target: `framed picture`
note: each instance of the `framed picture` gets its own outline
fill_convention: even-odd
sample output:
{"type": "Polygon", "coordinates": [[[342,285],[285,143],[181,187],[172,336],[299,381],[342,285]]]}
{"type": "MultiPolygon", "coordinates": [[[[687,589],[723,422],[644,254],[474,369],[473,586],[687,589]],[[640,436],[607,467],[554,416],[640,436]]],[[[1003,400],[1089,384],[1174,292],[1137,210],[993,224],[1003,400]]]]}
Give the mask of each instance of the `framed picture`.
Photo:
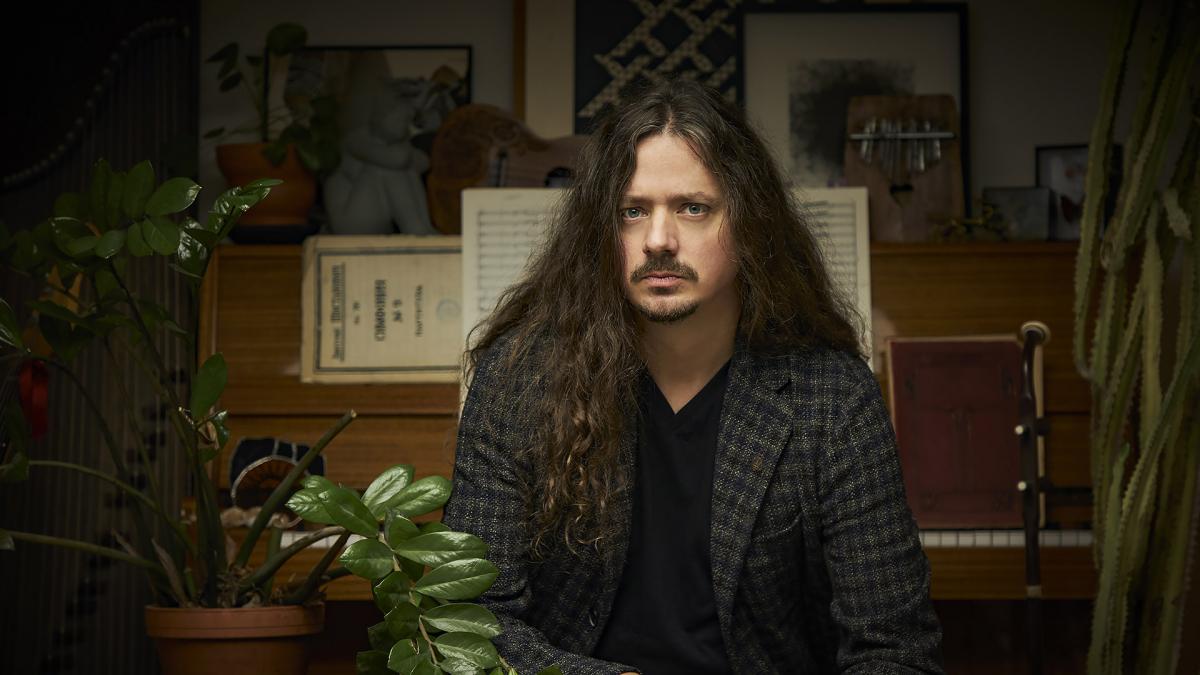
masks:
{"type": "Polygon", "coordinates": [[[574,91],[575,133],[588,133],[598,115],[607,105],[614,103],[624,87],[646,80],[656,82],[672,78],[696,79],[718,89],[730,100],[736,100],[739,91],[737,10],[740,0],[687,3],[653,3],[642,0],[611,0],[607,2],[576,0],[574,4],[574,91]]]}
{"type": "Polygon", "coordinates": [[[429,168],[429,155],[436,129],[455,107],[471,101],[472,51],[469,45],[432,45],[380,47],[346,46],[312,46],[287,57],[268,60],[266,87],[267,109],[283,111],[271,120],[271,138],[275,138],[295,118],[312,122],[315,116],[332,112],[336,122],[339,159],[336,168],[323,177],[321,200],[333,234],[437,234],[430,221],[424,178],[429,168]]]}
{"type": "Polygon", "coordinates": [[[842,184],[848,104],[856,96],[949,94],[958,108],[964,186],[970,186],[966,169],[970,165],[966,140],[969,136],[968,115],[966,8],[963,4],[818,6],[784,8],[754,5],[746,7],[739,31],[742,40],[741,77],[747,114],[761,131],[798,187],[824,187],[842,184]]]}
{"type": "Polygon", "coordinates": [[[1018,241],[1043,241],[1048,238],[1051,207],[1051,194],[1049,189],[1044,187],[990,187],[982,189],[982,199],[988,227],[1007,240],[1018,241]]]}
{"type": "MultiPolygon", "coordinates": [[[[1088,146],[1084,144],[1040,146],[1035,148],[1035,184],[1050,189],[1052,204],[1050,230],[1050,240],[1078,240],[1080,236],[1081,219],[1085,194],[1085,185],[1088,160],[1088,146]]],[[[1110,187],[1105,211],[1110,214],[1115,201],[1115,188],[1119,183],[1122,160],[1122,146],[1114,143],[1110,171],[1110,187]]]]}

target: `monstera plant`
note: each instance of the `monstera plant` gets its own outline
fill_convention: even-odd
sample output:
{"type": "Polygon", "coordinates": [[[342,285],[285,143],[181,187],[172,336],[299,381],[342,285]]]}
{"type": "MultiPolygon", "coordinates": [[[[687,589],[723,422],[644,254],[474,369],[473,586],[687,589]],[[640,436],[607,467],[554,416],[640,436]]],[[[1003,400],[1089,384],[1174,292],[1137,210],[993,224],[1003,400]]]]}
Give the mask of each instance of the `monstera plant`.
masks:
{"type": "MultiPolygon", "coordinates": [[[[188,373],[189,396],[178,391],[158,346],[167,334],[196,347],[196,316],[182,317],[138,294],[127,281],[127,269],[138,257],[171,269],[198,292],[214,250],[242,215],[265,197],[278,181],[260,180],[224,192],[201,221],[189,214],[200,188],[189,178],[177,177],[158,182],[148,161],[121,173],[100,160],[86,191],[59,196],[48,219],[15,234],[0,230],[0,253],[10,267],[35,279],[45,290],[41,298],[22,305],[32,316],[22,321],[8,301],[0,298],[0,364],[5,372],[31,368],[60,372],[70,388],[52,394],[78,398],[99,427],[111,468],[40,458],[47,443],[34,441],[24,406],[7,406],[2,417],[7,439],[0,461],[0,489],[15,489],[34,472],[76,472],[111,486],[129,507],[131,532],[113,532],[114,546],[13,529],[0,529],[0,550],[27,544],[58,546],[129,564],[143,571],[157,607],[201,610],[279,607],[312,608],[321,598],[324,584],[352,573],[372,580],[377,603],[387,616],[371,633],[374,650],[358,657],[363,666],[468,672],[502,665],[489,639],[499,632],[498,621],[482,607],[468,602],[488,588],[497,575],[481,540],[434,523],[417,524],[411,519],[440,509],[451,493],[450,481],[437,475],[414,480],[413,466],[399,465],[382,472],[362,493],[306,472],[323,450],[356,416],[350,410],[297,461],[235,541],[224,527],[218,489],[211,466],[229,440],[226,411],[217,407],[229,373],[219,352],[188,373]],[[184,468],[195,502],[194,516],[181,516],[180,504],[166,502],[154,471],[136,477],[118,440],[124,425],[136,425],[136,411],[144,402],[125,397],[122,414],[106,415],[97,395],[86,388],[75,367],[83,350],[93,348],[110,357],[123,350],[138,367],[124,370],[113,357],[110,380],[143,377],[166,412],[184,468]],[[299,578],[275,580],[283,565],[307,548],[333,537],[337,541],[299,578]],[[317,526],[297,533],[292,544],[282,545],[284,523],[295,515],[317,526]],[[252,565],[256,548],[266,552],[252,565]]],[[[146,446],[139,441],[136,451],[144,467],[151,467],[146,446]]],[[[95,509],[96,504],[74,503],[60,508],[95,509]]]]}

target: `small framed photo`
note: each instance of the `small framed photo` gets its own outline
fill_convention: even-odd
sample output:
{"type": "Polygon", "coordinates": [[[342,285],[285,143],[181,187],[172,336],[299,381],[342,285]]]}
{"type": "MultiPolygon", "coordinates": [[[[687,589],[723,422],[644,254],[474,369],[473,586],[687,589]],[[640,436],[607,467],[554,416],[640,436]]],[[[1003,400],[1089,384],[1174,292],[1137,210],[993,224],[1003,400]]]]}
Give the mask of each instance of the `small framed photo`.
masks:
{"type": "MultiPolygon", "coordinates": [[[[1084,200],[1089,151],[1087,144],[1039,146],[1035,149],[1036,163],[1035,184],[1049,189],[1052,203],[1049,236],[1051,240],[1070,241],[1079,239],[1084,200]]],[[[1122,150],[1121,145],[1114,145],[1112,158],[1109,170],[1109,182],[1110,188],[1105,205],[1106,213],[1110,213],[1115,202],[1115,186],[1119,185],[1122,150]]]]}
{"type": "Polygon", "coordinates": [[[987,218],[989,226],[1007,240],[1016,241],[1043,241],[1048,238],[1051,212],[1051,191],[1045,187],[992,187],[982,189],[984,214],[987,218]]]}

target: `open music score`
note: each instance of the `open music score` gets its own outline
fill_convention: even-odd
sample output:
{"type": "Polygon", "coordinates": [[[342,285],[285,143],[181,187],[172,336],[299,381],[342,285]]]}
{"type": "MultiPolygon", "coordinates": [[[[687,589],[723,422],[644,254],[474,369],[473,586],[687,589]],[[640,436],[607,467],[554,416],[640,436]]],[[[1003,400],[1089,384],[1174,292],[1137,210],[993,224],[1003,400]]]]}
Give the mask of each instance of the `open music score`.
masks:
{"type": "Polygon", "coordinates": [[[795,195],[812,230],[822,247],[830,275],[836,288],[855,305],[864,322],[863,344],[867,354],[873,354],[871,342],[871,303],[868,208],[866,187],[847,187],[843,188],[803,188],[795,190],[795,195]]]}
{"type": "Polygon", "coordinates": [[[464,343],[471,330],[489,315],[503,291],[519,279],[531,254],[543,240],[551,213],[563,191],[557,188],[473,188],[462,191],[463,283],[464,302],[463,325],[464,343]]]}

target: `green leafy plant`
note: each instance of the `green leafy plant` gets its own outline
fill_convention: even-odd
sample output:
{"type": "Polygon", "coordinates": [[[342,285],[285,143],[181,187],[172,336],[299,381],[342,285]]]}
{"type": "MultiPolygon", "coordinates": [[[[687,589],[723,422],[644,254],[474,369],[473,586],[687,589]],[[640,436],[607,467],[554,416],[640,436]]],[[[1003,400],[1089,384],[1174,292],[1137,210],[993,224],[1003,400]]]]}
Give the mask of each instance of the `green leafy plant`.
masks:
{"type": "MultiPolygon", "coordinates": [[[[367,630],[371,649],[357,654],[358,672],[370,675],[456,673],[498,675],[515,675],[516,671],[500,657],[490,640],[501,633],[501,622],[485,607],[469,602],[491,586],[499,570],[486,559],[487,545],[474,535],[451,531],[438,521],[417,525],[412,519],[440,508],[449,495],[450,483],[437,475],[410,483],[414,467],[400,464],[383,473],[358,501],[343,491],[338,502],[351,509],[362,522],[363,539],[350,545],[339,559],[346,570],[371,582],[374,600],[385,619],[367,630]],[[383,520],[382,532],[374,521],[383,520]]],[[[321,505],[320,494],[338,490],[321,477],[311,477],[288,505],[307,519],[327,523],[334,516],[321,505]]],[[[543,670],[539,675],[562,675],[556,666],[543,670]]]]}
{"type": "Polygon", "coordinates": [[[1137,0],[1125,0],[1118,5],[1099,110],[1090,141],[1080,245],[1076,267],[1074,352],[1077,369],[1092,384],[1091,461],[1094,498],[1094,557],[1099,576],[1088,662],[1088,673],[1173,673],[1178,665],[1189,549],[1195,550],[1197,514],[1192,513],[1200,460],[1200,426],[1194,418],[1200,407],[1200,93],[1190,86],[1200,59],[1200,8],[1194,3],[1166,3],[1149,43],[1145,74],[1133,117],[1115,209],[1103,230],[1114,122],[1141,8],[1137,0]],[[1168,269],[1174,259],[1180,263],[1177,330],[1163,330],[1168,269]],[[1172,169],[1168,167],[1168,138],[1182,131],[1185,141],[1172,169]],[[1094,321],[1090,351],[1087,342],[1089,317],[1094,321]]]}
{"type": "MultiPolygon", "coordinates": [[[[312,172],[324,175],[336,167],[340,161],[339,136],[337,121],[338,107],[333,96],[290,97],[286,105],[271,108],[265,91],[267,62],[265,56],[243,53],[238,43],[230,42],[212,54],[205,63],[216,64],[221,92],[242,91],[256,112],[253,121],[232,129],[218,127],[207,132],[203,138],[220,140],[234,135],[255,132],[266,144],[262,153],[276,167],[284,161],[289,146],[294,146],[301,162],[312,172]],[[277,136],[271,139],[271,129],[276,123],[287,123],[277,136]]],[[[264,53],[276,58],[289,57],[304,49],[307,43],[307,30],[296,23],[279,23],[267,33],[264,53]]]]}
{"type": "MultiPolygon", "coordinates": [[[[159,606],[234,607],[272,603],[305,604],[319,597],[321,585],[352,572],[373,570],[383,524],[389,541],[400,542],[400,532],[416,535],[417,527],[406,518],[440,508],[450,494],[450,481],[434,476],[412,482],[412,467],[395,467],[382,473],[362,495],[305,471],[324,449],[356,416],[349,411],[313,445],[270,495],[235,548],[223,527],[211,465],[229,439],[227,412],[216,407],[229,375],[223,356],[215,353],[190,374],[190,397],[177,393],[154,337],[167,333],[195,345],[197,316],[178,322],[169,310],[137,295],[125,280],[131,258],[157,256],[198,290],[215,246],[231,230],[240,214],[261,201],[278,181],[265,180],[230,189],[219,197],[202,223],[188,215],[200,188],[188,178],[170,178],[158,184],[148,161],[120,173],[103,161],[96,165],[88,191],[60,196],[52,216],[29,230],[10,235],[0,230],[0,250],[10,265],[40,282],[63,302],[40,300],[27,303],[49,348],[30,341],[10,303],[0,299],[0,364],[11,368],[32,361],[63,372],[98,424],[113,470],[32,457],[35,448],[18,406],[7,406],[1,419],[10,439],[0,463],[0,486],[25,480],[34,471],[74,471],[108,483],[128,500],[135,535],[116,537],[120,548],[29,532],[0,529],[0,549],[12,549],[20,542],[55,545],[128,563],[144,570],[159,606]],[[132,427],[143,466],[150,466],[135,413],[143,402],[125,396],[123,415],[106,416],[96,396],[83,386],[71,363],[89,345],[102,351],[112,364],[111,377],[123,390],[126,377],[144,377],[165,409],[182,453],[196,502],[194,523],[179,516],[179,504],[164,503],[156,475],[147,473],[145,487],[138,486],[118,439],[122,423],[132,427]],[[279,569],[302,550],[332,536],[338,540],[301,581],[285,585],[273,583],[279,569]],[[282,531],[271,519],[286,504],[309,521],[328,526],[301,535],[294,543],[281,547],[282,531]],[[341,567],[331,568],[347,539],[355,533],[369,539],[348,547],[341,567]],[[261,565],[250,565],[251,554],[265,533],[267,554],[261,565]],[[115,355],[124,351],[138,367],[127,372],[115,355]]],[[[479,574],[469,583],[451,567],[431,577],[452,591],[429,590],[428,597],[466,598],[464,588],[481,593],[479,574]]],[[[494,570],[481,558],[485,549],[475,540],[463,550],[479,554],[472,566],[494,570]]],[[[462,543],[468,536],[443,533],[436,538],[462,543]]],[[[411,578],[419,579],[421,571],[409,566],[411,578]]]]}

